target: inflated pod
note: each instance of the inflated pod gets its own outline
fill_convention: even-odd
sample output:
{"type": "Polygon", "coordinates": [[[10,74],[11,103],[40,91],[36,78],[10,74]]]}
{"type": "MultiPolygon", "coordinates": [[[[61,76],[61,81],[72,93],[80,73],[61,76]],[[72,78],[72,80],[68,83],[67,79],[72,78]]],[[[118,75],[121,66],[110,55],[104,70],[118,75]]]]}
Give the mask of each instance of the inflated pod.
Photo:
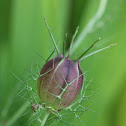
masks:
{"type": "Polygon", "coordinates": [[[64,59],[60,53],[58,56],[53,59],[49,60],[43,67],[40,73],[40,76],[38,80],[37,87],[39,96],[42,103],[46,103],[47,106],[50,106],[56,110],[60,110],[64,109],[72,104],[78,95],[79,92],[82,87],[83,80],[83,76],[81,71],[80,68],[80,64],[74,60],[70,60],[70,59],[65,57],[64,59]]]}

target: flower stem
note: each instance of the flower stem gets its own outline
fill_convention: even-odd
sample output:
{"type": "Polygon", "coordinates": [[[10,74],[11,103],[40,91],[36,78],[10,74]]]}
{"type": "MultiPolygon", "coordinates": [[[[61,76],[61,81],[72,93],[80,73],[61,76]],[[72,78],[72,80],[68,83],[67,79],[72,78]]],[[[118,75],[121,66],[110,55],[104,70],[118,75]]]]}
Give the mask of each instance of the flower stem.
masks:
{"type": "Polygon", "coordinates": [[[41,122],[40,126],[44,126],[50,113],[51,112],[46,111],[45,115],[42,121],[41,122]]]}
{"type": "Polygon", "coordinates": [[[22,114],[30,104],[30,102],[26,102],[22,105],[24,106],[20,106],[22,107],[17,111],[16,112],[7,122],[7,125],[5,126],[11,126],[16,122],[19,117],[20,119],[20,117],[22,114]]]}
{"type": "Polygon", "coordinates": [[[108,0],[100,0],[99,2],[99,6],[96,13],[94,15],[90,20],[88,24],[87,24],[85,28],[83,28],[82,32],[80,34],[77,38],[74,43],[71,51],[71,56],[75,51],[79,46],[80,46],[83,41],[84,43],[84,40],[87,36],[90,32],[91,34],[92,29],[94,29],[95,24],[99,21],[104,14],[107,7],[107,4],[108,0]]]}

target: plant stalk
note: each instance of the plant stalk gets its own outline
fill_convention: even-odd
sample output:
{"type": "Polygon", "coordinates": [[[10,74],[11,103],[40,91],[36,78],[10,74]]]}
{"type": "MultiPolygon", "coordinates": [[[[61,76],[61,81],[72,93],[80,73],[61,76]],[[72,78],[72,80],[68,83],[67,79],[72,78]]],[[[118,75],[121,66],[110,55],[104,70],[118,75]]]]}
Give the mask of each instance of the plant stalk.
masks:
{"type": "Polygon", "coordinates": [[[11,126],[16,122],[19,117],[20,119],[20,117],[23,113],[23,111],[24,113],[26,109],[30,104],[30,102],[26,102],[22,105],[24,106],[21,106],[21,108],[8,120],[6,126],[11,126]]]}
{"type": "Polygon", "coordinates": [[[51,112],[46,111],[45,115],[42,121],[41,122],[40,126],[44,126],[47,120],[50,113],[51,112]]]}

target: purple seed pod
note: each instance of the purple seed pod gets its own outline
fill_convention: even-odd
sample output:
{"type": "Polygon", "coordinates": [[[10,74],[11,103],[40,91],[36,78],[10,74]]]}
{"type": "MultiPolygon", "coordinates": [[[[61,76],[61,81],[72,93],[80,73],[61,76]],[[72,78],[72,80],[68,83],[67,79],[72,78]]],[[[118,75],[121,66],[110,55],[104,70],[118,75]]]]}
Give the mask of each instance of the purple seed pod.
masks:
{"type": "MultiPolygon", "coordinates": [[[[41,68],[40,76],[38,79],[37,88],[38,94],[40,99],[42,103],[45,103],[45,107],[46,106],[50,107],[56,110],[62,110],[68,107],[74,102],[78,95],[82,87],[83,81],[83,75],[80,68],[80,61],[92,55],[108,48],[116,44],[113,44],[104,48],[97,50],[85,56],[84,55],[94,46],[96,42],[100,40],[100,38],[93,43],[77,60],[71,60],[70,58],[70,54],[73,42],[76,35],[78,31],[78,26],[77,28],[74,35],[73,36],[70,48],[67,57],[63,56],[59,51],[53,36],[48,26],[46,19],[45,18],[45,22],[48,30],[50,34],[56,49],[58,54],[58,56],[46,62],[42,69],[41,68]]],[[[63,51],[64,53],[64,49],[63,47],[63,51]]]]}
{"type": "Polygon", "coordinates": [[[62,58],[64,57],[60,54],[55,58],[48,61],[43,67],[40,73],[40,75],[44,75],[43,76],[39,77],[38,84],[38,93],[41,100],[41,102],[46,103],[47,106],[51,106],[56,110],[61,110],[71,105],[78,95],[79,92],[82,87],[83,80],[82,71],[81,73],[79,62],[75,63],[77,62],[73,60],[71,60],[68,58],[62,58]],[[46,73],[45,75],[42,74],[46,73]]]}

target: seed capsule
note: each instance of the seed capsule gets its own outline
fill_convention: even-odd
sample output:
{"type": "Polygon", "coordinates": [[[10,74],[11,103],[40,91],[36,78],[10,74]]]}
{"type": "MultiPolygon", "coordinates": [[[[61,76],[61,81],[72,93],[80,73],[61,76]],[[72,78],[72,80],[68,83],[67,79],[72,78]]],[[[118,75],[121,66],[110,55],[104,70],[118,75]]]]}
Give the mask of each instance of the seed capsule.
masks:
{"type": "Polygon", "coordinates": [[[43,67],[40,73],[40,75],[44,75],[40,77],[39,76],[38,85],[38,93],[40,98],[43,103],[46,103],[47,106],[51,106],[56,110],[61,110],[71,105],[78,95],[79,92],[82,86],[83,80],[82,71],[81,73],[79,62],[77,63],[73,60],[68,59],[70,58],[62,58],[64,57],[60,54],[55,58],[48,61],[43,67]],[[42,74],[46,73],[45,75],[42,74]]]}
{"type": "MultiPolygon", "coordinates": [[[[84,55],[94,46],[96,42],[100,40],[100,38],[93,43],[77,60],[72,60],[68,57],[70,57],[70,53],[74,39],[78,31],[78,26],[77,28],[74,35],[73,36],[71,44],[67,58],[63,56],[58,49],[58,48],[51,32],[48,26],[46,19],[45,18],[45,22],[48,30],[50,34],[56,49],[58,54],[58,56],[46,62],[46,63],[41,70],[40,75],[39,79],[38,77],[37,89],[39,97],[42,103],[45,103],[45,107],[47,106],[52,108],[53,109],[58,110],[62,110],[70,106],[74,101],[78,95],[82,87],[83,81],[83,75],[80,68],[80,64],[79,63],[86,58],[94,54],[104,50],[113,46],[117,44],[113,44],[104,48],[97,50],[85,56],[84,55]]],[[[64,48],[63,49],[64,51],[64,48]]]]}

